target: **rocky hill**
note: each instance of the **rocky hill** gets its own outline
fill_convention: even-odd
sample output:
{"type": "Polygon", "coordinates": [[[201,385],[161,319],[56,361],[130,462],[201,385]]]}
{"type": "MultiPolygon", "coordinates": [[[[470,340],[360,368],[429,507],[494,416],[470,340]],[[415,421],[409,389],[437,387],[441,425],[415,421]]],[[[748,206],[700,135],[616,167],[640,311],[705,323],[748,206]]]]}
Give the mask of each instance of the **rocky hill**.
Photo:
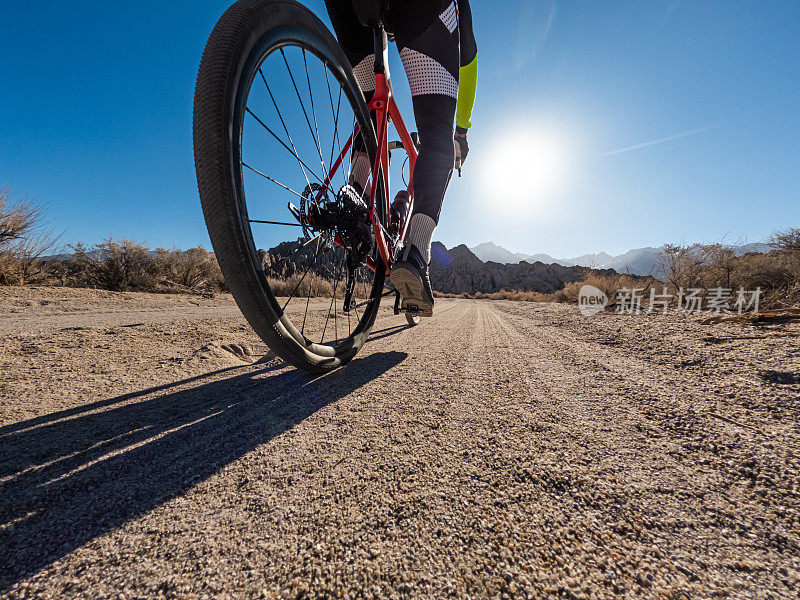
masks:
{"type": "MultiPolygon", "coordinates": [[[[432,249],[432,256],[430,272],[432,285],[435,290],[447,293],[491,293],[503,290],[518,290],[551,293],[563,288],[566,283],[579,280],[584,277],[586,269],[581,266],[564,266],[556,264],[545,264],[538,261],[530,263],[523,261],[516,264],[504,264],[496,262],[483,262],[464,244],[448,250],[440,242],[434,242],[432,249]]],[[[605,269],[597,271],[604,275],[617,274],[613,269],[605,269]]]]}

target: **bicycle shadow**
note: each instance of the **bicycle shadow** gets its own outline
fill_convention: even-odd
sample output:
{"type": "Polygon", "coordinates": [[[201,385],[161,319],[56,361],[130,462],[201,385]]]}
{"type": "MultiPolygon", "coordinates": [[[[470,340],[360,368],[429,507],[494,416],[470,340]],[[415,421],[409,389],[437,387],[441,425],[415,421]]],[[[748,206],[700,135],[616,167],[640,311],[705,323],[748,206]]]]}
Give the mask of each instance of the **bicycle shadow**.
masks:
{"type": "Polygon", "coordinates": [[[399,364],[408,356],[400,352],[384,352],[353,360],[350,364],[325,376],[313,377],[296,370],[269,375],[269,369],[252,370],[220,380],[192,386],[197,381],[229,369],[93,403],[85,407],[61,412],[57,421],[39,417],[0,429],[0,591],[11,586],[93,539],[179,495],[253,449],[279,435],[327,405],[347,395],[399,364]],[[131,399],[171,389],[175,391],[133,403],[119,404],[131,399]]]}
{"type": "Polygon", "coordinates": [[[401,325],[391,326],[377,331],[373,331],[368,339],[370,342],[385,338],[396,334],[411,328],[411,326],[407,324],[403,324],[401,325]]]}

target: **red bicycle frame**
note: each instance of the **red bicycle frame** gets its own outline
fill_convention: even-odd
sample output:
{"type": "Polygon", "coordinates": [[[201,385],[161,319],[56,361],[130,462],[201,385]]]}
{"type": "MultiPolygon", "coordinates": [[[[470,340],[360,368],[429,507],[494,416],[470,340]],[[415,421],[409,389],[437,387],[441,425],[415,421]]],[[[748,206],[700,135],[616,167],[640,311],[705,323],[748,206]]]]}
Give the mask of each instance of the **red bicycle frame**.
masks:
{"type": "MultiPolygon", "coordinates": [[[[374,181],[383,186],[384,214],[390,216],[390,189],[388,135],[388,124],[391,119],[409,158],[410,175],[407,189],[410,199],[403,224],[399,224],[399,242],[404,239],[408,222],[413,209],[413,174],[417,156],[417,148],[406,127],[392,93],[390,84],[385,74],[375,74],[375,91],[369,105],[370,111],[375,110],[377,119],[377,151],[372,171],[374,181]]],[[[370,193],[369,212],[378,248],[388,273],[391,269],[395,248],[391,241],[385,233],[379,219],[376,203],[378,185],[373,184],[370,193]]]]}
{"type": "MultiPolygon", "coordinates": [[[[377,150],[372,169],[372,183],[369,202],[369,217],[372,225],[377,246],[387,274],[391,271],[396,245],[380,220],[377,202],[377,190],[381,187],[384,205],[383,210],[388,222],[390,218],[390,188],[389,163],[388,125],[391,120],[400,137],[403,148],[408,153],[410,175],[407,190],[410,198],[404,221],[398,224],[399,235],[396,243],[402,242],[405,236],[409,218],[413,210],[413,173],[418,153],[416,145],[407,129],[392,93],[390,81],[384,67],[385,61],[383,51],[379,55],[376,42],[376,58],[375,91],[368,105],[369,112],[375,111],[376,117],[377,150]]],[[[360,126],[356,123],[354,130],[325,179],[323,189],[327,188],[335,173],[341,165],[360,130],[360,126]]],[[[374,271],[377,266],[372,258],[367,257],[367,266],[374,271]]],[[[335,241],[338,245],[344,246],[337,233],[335,241]]],[[[381,29],[380,35],[385,35],[381,29]]]]}

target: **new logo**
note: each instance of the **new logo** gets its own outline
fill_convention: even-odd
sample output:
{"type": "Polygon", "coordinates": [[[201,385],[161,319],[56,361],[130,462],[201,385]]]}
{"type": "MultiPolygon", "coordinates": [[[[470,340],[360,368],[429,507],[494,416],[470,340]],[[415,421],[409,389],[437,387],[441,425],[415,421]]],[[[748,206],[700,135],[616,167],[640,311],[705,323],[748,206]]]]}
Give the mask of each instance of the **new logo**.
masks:
{"type": "Polygon", "coordinates": [[[578,308],[582,315],[587,316],[592,316],[603,310],[608,305],[608,298],[604,292],[594,286],[586,284],[581,287],[578,298],[578,308]]]}

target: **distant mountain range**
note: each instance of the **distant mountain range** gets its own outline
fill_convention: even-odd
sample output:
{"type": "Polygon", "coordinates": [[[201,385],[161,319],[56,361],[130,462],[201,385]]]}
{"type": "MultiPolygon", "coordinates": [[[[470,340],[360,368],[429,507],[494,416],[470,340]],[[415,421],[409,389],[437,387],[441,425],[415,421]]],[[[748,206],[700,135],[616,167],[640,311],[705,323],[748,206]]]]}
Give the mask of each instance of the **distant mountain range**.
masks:
{"type": "MultiPolygon", "coordinates": [[[[434,242],[431,251],[430,277],[433,289],[446,293],[492,293],[504,290],[533,291],[547,293],[552,293],[564,287],[568,283],[581,280],[585,274],[585,268],[580,266],[569,266],[522,261],[515,264],[505,264],[494,261],[483,262],[464,244],[448,249],[439,242],[434,242]]],[[[614,271],[610,269],[598,269],[600,275],[615,275],[614,271]]]]}
{"type": "MultiPolygon", "coordinates": [[[[504,264],[518,264],[521,260],[530,263],[540,262],[546,264],[557,264],[563,266],[579,266],[600,269],[613,269],[620,273],[628,273],[636,275],[647,275],[652,274],[658,276],[658,266],[656,254],[665,247],[647,247],[635,249],[615,256],[602,252],[564,259],[555,258],[547,254],[534,254],[514,253],[492,242],[485,242],[469,249],[476,257],[485,262],[494,262],[504,264]]],[[[734,246],[737,256],[750,252],[764,253],[769,252],[772,248],[765,244],[754,243],[744,245],[734,246]]]]}

